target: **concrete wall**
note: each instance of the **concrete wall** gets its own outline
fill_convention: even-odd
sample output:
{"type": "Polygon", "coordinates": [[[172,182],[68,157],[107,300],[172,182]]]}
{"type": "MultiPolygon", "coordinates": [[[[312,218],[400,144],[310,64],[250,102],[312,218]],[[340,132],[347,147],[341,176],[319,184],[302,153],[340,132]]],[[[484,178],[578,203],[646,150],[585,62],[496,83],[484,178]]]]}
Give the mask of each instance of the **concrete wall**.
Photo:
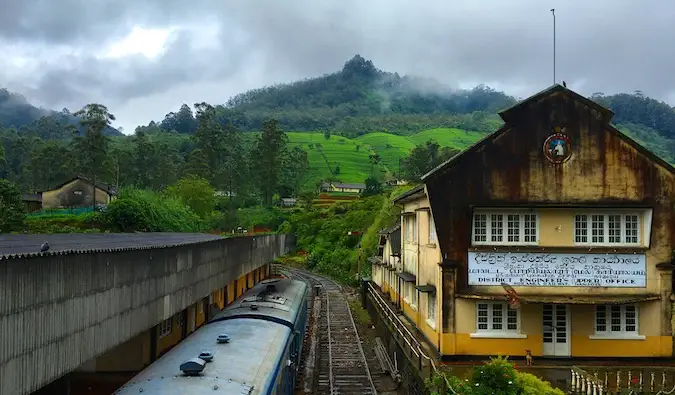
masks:
{"type": "Polygon", "coordinates": [[[92,253],[79,253],[0,260],[0,395],[18,395],[32,392],[95,357],[129,340],[209,294],[213,290],[226,285],[287,252],[291,244],[291,236],[281,235],[229,238],[168,248],[92,253]]]}

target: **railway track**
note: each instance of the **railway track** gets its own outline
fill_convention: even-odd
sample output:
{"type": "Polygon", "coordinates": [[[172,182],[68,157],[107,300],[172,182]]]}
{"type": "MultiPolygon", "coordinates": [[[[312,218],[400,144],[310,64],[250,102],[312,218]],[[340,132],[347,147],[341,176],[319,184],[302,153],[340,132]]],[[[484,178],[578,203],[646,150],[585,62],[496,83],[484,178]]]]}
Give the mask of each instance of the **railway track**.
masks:
{"type": "Polygon", "coordinates": [[[340,286],[328,278],[293,269],[286,268],[289,274],[308,283],[312,288],[316,285],[321,286],[321,313],[319,317],[319,338],[317,354],[318,360],[315,366],[314,374],[316,379],[313,393],[321,395],[378,395],[350,308],[340,286]]]}

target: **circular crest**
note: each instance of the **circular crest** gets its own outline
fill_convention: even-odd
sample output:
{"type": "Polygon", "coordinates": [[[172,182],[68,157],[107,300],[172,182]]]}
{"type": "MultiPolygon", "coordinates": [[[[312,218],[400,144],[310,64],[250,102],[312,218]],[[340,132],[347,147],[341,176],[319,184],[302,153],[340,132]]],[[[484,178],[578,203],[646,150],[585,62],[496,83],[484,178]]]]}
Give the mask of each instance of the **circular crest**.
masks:
{"type": "Polygon", "coordinates": [[[553,163],[558,164],[564,163],[566,161],[571,157],[571,147],[570,138],[565,133],[565,127],[554,127],[554,133],[545,140],[543,146],[543,152],[547,159],[553,163]]]}

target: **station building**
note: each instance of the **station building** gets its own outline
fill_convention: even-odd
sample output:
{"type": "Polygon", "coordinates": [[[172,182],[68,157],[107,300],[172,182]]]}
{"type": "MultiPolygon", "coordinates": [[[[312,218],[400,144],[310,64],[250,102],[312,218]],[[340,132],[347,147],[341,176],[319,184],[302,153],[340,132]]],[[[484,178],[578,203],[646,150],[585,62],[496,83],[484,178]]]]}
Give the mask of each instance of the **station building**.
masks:
{"type": "Polygon", "coordinates": [[[383,284],[396,292],[395,298],[405,315],[444,359],[493,355],[525,356],[528,349],[533,356],[573,358],[672,358],[673,286],[675,231],[674,197],[675,169],[611,125],[612,111],[562,86],[555,85],[501,112],[504,126],[424,176],[423,183],[395,200],[402,208],[401,232],[402,244],[401,262],[382,262],[377,269],[395,271],[399,281],[383,284]],[[507,302],[509,290],[515,295],[507,302]]]}

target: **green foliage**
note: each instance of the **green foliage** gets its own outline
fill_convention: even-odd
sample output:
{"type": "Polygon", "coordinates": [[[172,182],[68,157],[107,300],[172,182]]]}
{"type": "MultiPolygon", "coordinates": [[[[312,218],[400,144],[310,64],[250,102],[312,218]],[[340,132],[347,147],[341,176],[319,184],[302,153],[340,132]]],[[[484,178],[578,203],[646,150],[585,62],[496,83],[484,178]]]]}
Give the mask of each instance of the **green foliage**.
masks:
{"type": "Polygon", "coordinates": [[[529,373],[517,371],[512,363],[506,357],[496,357],[482,365],[474,367],[469,376],[463,380],[455,376],[451,376],[444,372],[437,372],[431,378],[426,380],[426,386],[432,395],[448,394],[469,395],[490,395],[494,394],[505,395],[564,395],[563,391],[553,387],[547,382],[529,373]]]}
{"type": "Polygon", "coordinates": [[[102,221],[102,214],[97,212],[88,212],[77,214],[59,213],[31,216],[26,217],[24,230],[28,233],[40,234],[65,233],[98,233],[104,231],[105,227],[102,221]]]}
{"type": "Polygon", "coordinates": [[[215,207],[216,202],[215,191],[206,179],[201,178],[194,176],[188,176],[181,179],[175,184],[166,188],[166,195],[177,198],[186,205],[191,208],[193,212],[203,218],[211,214],[215,207]]]}
{"type": "MultiPolygon", "coordinates": [[[[342,281],[349,282],[353,281],[358,266],[360,234],[365,233],[372,225],[381,210],[383,204],[388,198],[382,195],[378,195],[343,203],[337,203],[324,209],[297,210],[291,213],[289,220],[293,233],[297,236],[296,242],[299,249],[307,253],[307,260],[306,265],[342,281]],[[357,235],[349,235],[348,232],[357,232],[357,235]]],[[[367,264],[363,258],[360,263],[363,272],[367,272],[367,264]]]]}
{"type": "Polygon", "coordinates": [[[557,388],[552,387],[549,382],[545,381],[534,375],[530,373],[522,372],[517,372],[517,378],[521,385],[523,390],[522,395],[564,395],[565,393],[561,390],[557,388]]]}
{"type": "Polygon", "coordinates": [[[459,153],[459,151],[447,147],[441,148],[437,141],[429,140],[422,144],[420,144],[411,150],[408,156],[402,162],[402,172],[407,180],[419,181],[422,176],[442,163],[459,153]]]}
{"type": "Polygon", "coordinates": [[[7,180],[0,179],[0,233],[6,233],[18,230],[23,226],[24,217],[24,207],[20,191],[14,184],[7,180]]]}
{"type": "Polygon", "coordinates": [[[382,193],[382,186],[381,182],[374,177],[368,177],[365,181],[366,188],[362,191],[361,196],[364,197],[373,196],[382,193]]]}
{"type": "Polygon", "coordinates": [[[245,229],[252,229],[254,226],[275,230],[280,227],[282,223],[286,220],[286,213],[278,207],[271,207],[257,206],[255,207],[245,208],[237,210],[237,224],[245,229]]]}
{"type": "Polygon", "coordinates": [[[187,206],[177,198],[146,190],[129,188],[121,191],[118,198],[109,204],[103,214],[103,222],[110,230],[126,232],[136,231],[155,232],[198,232],[204,230],[204,222],[187,206]]]}

